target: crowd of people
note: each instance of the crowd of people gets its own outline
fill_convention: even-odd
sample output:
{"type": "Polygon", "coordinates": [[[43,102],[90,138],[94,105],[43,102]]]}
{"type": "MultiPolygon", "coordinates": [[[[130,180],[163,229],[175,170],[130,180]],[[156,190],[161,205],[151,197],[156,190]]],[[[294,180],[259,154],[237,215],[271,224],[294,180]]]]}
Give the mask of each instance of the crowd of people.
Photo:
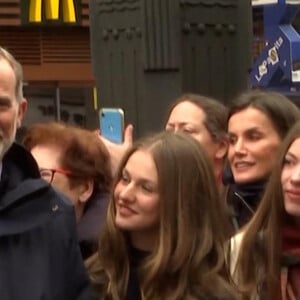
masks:
{"type": "Polygon", "coordinates": [[[228,107],[216,99],[194,94],[183,94],[171,105],[162,132],[132,141],[133,124],[126,127],[123,144],[114,144],[92,131],[57,122],[35,124],[27,130],[20,145],[14,142],[17,130],[28,105],[22,94],[22,68],[10,53],[0,47],[0,244],[0,298],[4,300],[53,300],[162,300],[293,300],[300,299],[300,109],[285,96],[275,92],[256,90],[246,91],[233,100],[228,107]]]}

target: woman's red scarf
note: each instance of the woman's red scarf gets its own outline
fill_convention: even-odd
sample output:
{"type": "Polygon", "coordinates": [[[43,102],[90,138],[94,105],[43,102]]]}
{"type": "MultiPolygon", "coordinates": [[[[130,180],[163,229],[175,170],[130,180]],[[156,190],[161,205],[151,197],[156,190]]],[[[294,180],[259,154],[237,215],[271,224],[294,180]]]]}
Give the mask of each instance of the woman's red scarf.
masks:
{"type": "Polygon", "coordinates": [[[286,225],[282,231],[282,247],[281,270],[280,278],[281,282],[281,300],[300,300],[300,229],[294,226],[286,225]]]}

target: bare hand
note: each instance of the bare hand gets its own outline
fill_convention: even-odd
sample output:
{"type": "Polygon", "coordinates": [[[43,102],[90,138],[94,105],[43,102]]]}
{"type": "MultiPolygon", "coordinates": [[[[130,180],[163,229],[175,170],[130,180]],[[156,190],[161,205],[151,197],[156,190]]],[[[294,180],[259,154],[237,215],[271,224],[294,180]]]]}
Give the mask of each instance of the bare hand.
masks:
{"type": "Polygon", "coordinates": [[[112,172],[113,176],[116,173],[117,169],[122,158],[126,151],[132,146],[133,140],[133,125],[129,124],[125,129],[124,134],[124,142],[121,144],[117,144],[112,142],[105,138],[100,135],[100,138],[105,145],[109,152],[111,158],[112,172]]]}

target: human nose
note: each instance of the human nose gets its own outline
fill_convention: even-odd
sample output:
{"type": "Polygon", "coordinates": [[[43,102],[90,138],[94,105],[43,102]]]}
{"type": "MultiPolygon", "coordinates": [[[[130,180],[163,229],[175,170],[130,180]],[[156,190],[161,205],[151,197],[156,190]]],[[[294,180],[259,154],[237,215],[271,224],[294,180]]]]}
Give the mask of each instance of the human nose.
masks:
{"type": "Polygon", "coordinates": [[[183,129],[182,126],[178,125],[175,125],[173,128],[173,132],[175,133],[182,132],[183,129]]]}
{"type": "Polygon", "coordinates": [[[234,145],[234,149],[235,153],[240,154],[245,154],[246,150],[245,144],[242,138],[238,138],[235,144],[234,145]]]}
{"type": "Polygon", "coordinates": [[[176,128],[175,126],[173,132],[176,133],[177,133],[181,130],[180,129],[177,125],[176,128]]]}
{"type": "Polygon", "coordinates": [[[122,186],[121,190],[120,191],[119,196],[120,200],[127,201],[133,201],[135,197],[135,189],[134,184],[135,183],[131,182],[126,185],[122,186]]]}
{"type": "Polygon", "coordinates": [[[180,128],[176,125],[171,125],[173,126],[167,126],[167,131],[169,131],[173,133],[177,133],[179,129],[180,128]]]}
{"type": "Polygon", "coordinates": [[[295,184],[300,184],[300,165],[298,165],[293,171],[291,175],[291,182],[295,184]]]}

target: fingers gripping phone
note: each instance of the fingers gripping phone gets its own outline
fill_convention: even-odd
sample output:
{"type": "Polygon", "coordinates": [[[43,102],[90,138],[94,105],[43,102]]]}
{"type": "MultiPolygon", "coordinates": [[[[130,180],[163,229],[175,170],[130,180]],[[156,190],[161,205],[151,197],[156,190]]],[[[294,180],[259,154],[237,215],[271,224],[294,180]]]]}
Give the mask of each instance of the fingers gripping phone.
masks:
{"type": "Polygon", "coordinates": [[[118,108],[102,108],[99,112],[100,127],[101,135],[107,139],[115,143],[121,143],[123,142],[124,120],[124,113],[122,109],[118,108]]]}

